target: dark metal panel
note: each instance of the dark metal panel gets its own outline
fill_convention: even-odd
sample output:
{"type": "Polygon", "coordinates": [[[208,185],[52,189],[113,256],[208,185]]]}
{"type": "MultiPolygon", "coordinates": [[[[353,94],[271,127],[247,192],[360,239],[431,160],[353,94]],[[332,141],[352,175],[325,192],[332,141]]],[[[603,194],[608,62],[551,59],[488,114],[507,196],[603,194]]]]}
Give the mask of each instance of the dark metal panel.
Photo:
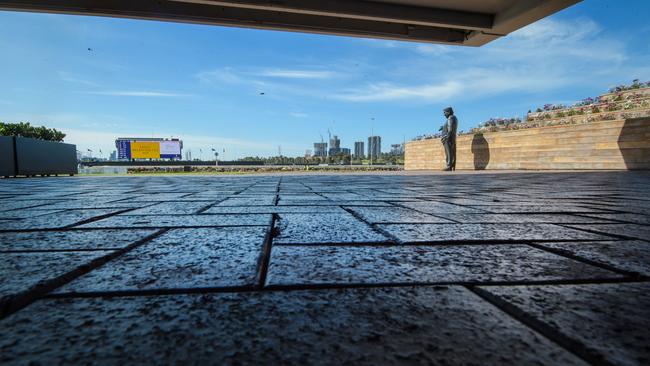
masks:
{"type": "Polygon", "coordinates": [[[14,144],[13,137],[4,136],[0,136],[0,176],[11,176],[15,175],[15,167],[14,144]]]}
{"type": "Polygon", "coordinates": [[[170,0],[172,1],[264,10],[328,16],[345,18],[370,20],[408,24],[466,29],[487,30],[491,29],[494,18],[493,14],[433,8],[429,7],[375,2],[362,0],[330,0],[326,1],[318,0],[170,0]]]}
{"type": "Polygon", "coordinates": [[[15,137],[18,175],[62,174],[77,174],[76,145],[19,137],[15,137]]]}
{"type": "Polygon", "coordinates": [[[394,39],[410,41],[456,44],[462,44],[470,30],[380,21],[263,10],[168,1],[150,0],[127,1],[119,0],[96,0],[92,1],[76,0],[0,0],[0,9],[90,15],[99,15],[129,18],[206,24],[290,31],[323,34],[330,34],[359,37],[394,39]]]}

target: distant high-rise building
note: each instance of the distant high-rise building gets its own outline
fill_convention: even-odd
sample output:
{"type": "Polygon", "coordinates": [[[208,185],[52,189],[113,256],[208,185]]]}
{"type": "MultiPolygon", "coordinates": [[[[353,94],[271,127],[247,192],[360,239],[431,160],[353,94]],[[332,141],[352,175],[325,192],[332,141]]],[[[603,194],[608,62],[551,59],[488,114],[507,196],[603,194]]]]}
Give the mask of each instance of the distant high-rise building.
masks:
{"type": "Polygon", "coordinates": [[[339,151],[340,154],[346,155],[350,155],[351,153],[351,149],[347,148],[340,148],[339,151]]]}
{"type": "Polygon", "coordinates": [[[328,154],[331,156],[339,154],[341,151],[340,144],[340,140],[337,135],[334,135],[330,140],[330,146],[328,154]]]}
{"type": "Polygon", "coordinates": [[[110,154],[109,160],[112,161],[118,160],[117,159],[117,151],[115,150],[113,150],[110,154]]]}
{"type": "Polygon", "coordinates": [[[354,145],[354,157],[358,159],[363,159],[364,155],[364,142],[362,141],[356,141],[354,145]]]}
{"type": "Polygon", "coordinates": [[[369,158],[374,160],[378,158],[381,153],[381,137],[379,136],[371,136],[369,137],[368,138],[368,156],[369,158]]]}
{"type": "Polygon", "coordinates": [[[305,152],[305,153],[304,157],[307,158],[312,157],[312,150],[308,149],[305,152]]]}
{"type": "Polygon", "coordinates": [[[314,156],[319,157],[327,157],[327,145],[329,145],[325,142],[322,142],[318,143],[314,143],[314,156]]]}
{"type": "Polygon", "coordinates": [[[404,148],[403,144],[391,144],[391,154],[395,155],[399,155],[403,154],[404,150],[404,148]]]}

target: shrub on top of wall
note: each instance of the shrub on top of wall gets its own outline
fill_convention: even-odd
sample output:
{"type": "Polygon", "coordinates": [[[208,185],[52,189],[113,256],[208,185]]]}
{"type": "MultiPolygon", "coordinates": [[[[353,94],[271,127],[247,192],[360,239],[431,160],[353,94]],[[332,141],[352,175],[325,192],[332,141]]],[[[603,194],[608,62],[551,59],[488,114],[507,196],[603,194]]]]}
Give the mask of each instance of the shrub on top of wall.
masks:
{"type": "Polygon", "coordinates": [[[32,138],[49,141],[62,142],[66,135],[60,131],[52,128],[48,128],[44,126],[39,127],[30,125],[30,123],[21,122],[17,123],[4,123],[0,122],[0,136],[12,136],[32,138]]]}

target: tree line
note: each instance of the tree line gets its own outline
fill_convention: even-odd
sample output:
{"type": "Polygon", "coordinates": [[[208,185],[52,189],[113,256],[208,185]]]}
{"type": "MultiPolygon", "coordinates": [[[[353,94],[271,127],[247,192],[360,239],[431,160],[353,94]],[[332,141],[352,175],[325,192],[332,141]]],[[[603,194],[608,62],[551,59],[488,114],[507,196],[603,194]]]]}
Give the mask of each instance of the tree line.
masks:
{"type": "Polygon", "coordinates": [[[0,122],[0,136],[13,136],[31,138],[50,141],[62,142],[66,135],[60,131],[53,128],[48,128],[44,126],[32,126],[29,122],[7,123],[0,122]]]}

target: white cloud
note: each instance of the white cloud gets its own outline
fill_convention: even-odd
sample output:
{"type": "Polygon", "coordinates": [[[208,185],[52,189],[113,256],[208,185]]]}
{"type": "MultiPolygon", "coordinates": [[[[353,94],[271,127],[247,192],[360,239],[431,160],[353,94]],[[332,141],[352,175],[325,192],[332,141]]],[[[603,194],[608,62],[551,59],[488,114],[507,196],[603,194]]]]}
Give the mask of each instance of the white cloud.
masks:
{"type": "Polygon", "coordinates": [[[89,86],[98,86],[98,84],[94,82],[85,79],[79,75],[78,75],[74,73],[63,71],[59,71],[58,73],[60,78],[64,81],[71,83],[79,84],[89,86]]]}
{"type": "Polygon", "coordinates": [[[189,97],[193,95],[186,94],[152,91],[98,91],[96,92],[85,92],[85,94],[112,96],[135,97],[143,97],[166,98],[174,98],[189,97]]]}
{"type": "Polygon", "coordinates": [[[452,52],[452,47],[456,46],[439,45],[435,44],[419,44],[415,46],[415,51],[421,54],[428,55],[436,55],[434,56],[444,55],[452,52]]]}
{"type": "Polygon", "coordinates": [[[243,84],[260,86],[269,85],[269,82],[261,79],[312,79],[319,80],[330,79],[340,75],[339,73],[331,71],[302,69],[273,69],[251,70],[238,70],[231,67],[224,67],[222,68],[200,72],[195,75],[200,82],[207,84],[243,84]]]}
{"type": "Polygon", "coordinates": [[[304,118],[308,117],[308,114],[299,112],[292,112],[289,114],[293,117],[298,118],[304,118]]]}
{"type": "Polygon", "coordinates": [[[601,27],[596,23],[589,19],[578,19],[567,21],[562,21],[545,18],[545,19],[535,22],[512,33],[509,37],[515,39],[521,39],[527,42],[542,43],[546,44],[550,43],[563,43],[581,40],[596,35],[601,31],[601,27]]]}
{"type": "Polygon", "coordinates": [[[405,42],[390,40],[379,39],[371,38],[353,38],[352,41],[368,45],[368,46],[376,48],[392,49],[399,48],[406,43],[405,42]]]}
{"type": "Polygon", "coordinates": [[[459,94],[463,88],[459,82],[453,81],[448,81],[441,84],[429,84],[413,86],[399,86],[388,83],[372,84],[364,88],[333,96],[333,98],[347,101],[356,102],[385,101],[398,100],[413,100],[429,102],[433,102],[448,99],[459,94]]]}
{"type": "Polygon", "coordinates": [[[575,66],[574,62],[581,61],[607,61],[620,62],[626,59],[625,51],[623,42],[602,35],[600,25],[589,19],[578,19],[563,21],[555,20],[547,18],[534,23],[515,32],[503,38],[485,46],[486,51],[490,54],[497,56],[499,55],[510,60],[524,60],[528,63],[544,62],[563,63],[567,68],[575,66]]]}
{"type": "Polygon", "coordinates": [[[236,84],[241,83],[245,80],[237,74],[233,69],[229,67],[224,68],[211,70],[197,73],[196,76],[198,80],[206,84],[219,83],[236,84]]]}
{"type": "Polygon", "coordinates": [[[336,76],[336,73],[329,71],[300,70],[283,69],[270,69],[268,70],[261,71],[251,74],[264,77],[280,78],[297,79],[328,79],[336,76]]]}

